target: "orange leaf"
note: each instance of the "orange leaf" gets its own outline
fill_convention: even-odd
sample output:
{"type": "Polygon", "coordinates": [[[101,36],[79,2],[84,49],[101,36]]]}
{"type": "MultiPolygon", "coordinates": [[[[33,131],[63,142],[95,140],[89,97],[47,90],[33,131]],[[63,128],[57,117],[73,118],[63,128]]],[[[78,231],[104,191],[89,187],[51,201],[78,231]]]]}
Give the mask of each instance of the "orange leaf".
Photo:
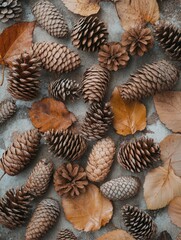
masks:
{"type": "Polygon", "coordinates": [[[83,230],[87,232],[90,231],[95,231],[100,229],[100,228],[108,223],[112,217],[113,211],[113,207],[111,202],[102,195],[100,191],[95,185],[91,184],[88,187],[86,192],[77,197],[73,199],[71,198],[67,198],[63,197],[62,200],[62,204],[64,211],[67,220],[71,222],[75,228],[79,230],[83,230]]]}
{"type": "Polygon", "coordinates": [[[113,126],[118,134],[126,136],[126,135],[133,134],[138,130],[143,131],[146,126],[146,110],[145,106],[141,103],[137,101],[127,102],[129,101],[124,101],[121,97],[119,89],[116,87],[113,92],[111,98],[110,102],[114,116],[113,126]]]}
{"type": "Polygon", "coordinates": [[[118,229],[118,230],[111,231],[107,233],[96,239],[97,240],[134,240],[134,238],[129,234],[127,232],[123,230],[118,229]]]}
{"type": "Polygon", "coordinates": [[[73,113],[69,112],[63,102],[57,101],[52,98],[45,98],[41,100],[32,104],[32,108],[29,111],[29,116],[32,122],[32,124],[42,132],[45,132],[51,129],[59,130],[63,130],[66,129],[72,125],[72,123],[76,121],[76,118],[73,113]]]}
{"type": "Polygon", "coordinates": [[[173,199],[169,205],[168,209],[168,213],[173,223],[179,227],[181,227],[181,197],[177,197],[173,199]]]}

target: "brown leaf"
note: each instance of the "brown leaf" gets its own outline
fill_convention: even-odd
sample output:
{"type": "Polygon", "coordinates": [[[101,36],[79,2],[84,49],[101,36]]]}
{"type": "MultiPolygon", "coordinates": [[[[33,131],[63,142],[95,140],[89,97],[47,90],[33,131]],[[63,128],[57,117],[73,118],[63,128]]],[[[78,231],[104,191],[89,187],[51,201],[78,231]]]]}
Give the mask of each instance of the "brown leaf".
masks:
{"type": "Polygon", "coordinates": [[[111,231],[107,233],[96,239],[97,240],[134,240],[134,238],[129,234],[125,231],[123,230],[119,229],[117,230],[111,231]]]}
{"type": "Polygon", "coordinates": [[[33,103],[31,108],[29,111],[29,116],[31,120],[33,125],[42,132],[45,132],[51,129],[59,130],[63,130],[66,129],[72,125],[72,123],[76,121],[76,118],[73,113],[69,112],[63,102],[57,101],[52,98],[45,98],[41,100],[33,103]]]}
{"type": "Polygon", "coordinates": [[[181,197],[177,197],[173,199],[170,203],[168,209],[168,213],[173,223],[179,227],[181,227],[181,197]]]}
{"type": "Polygon", "coordinates": [[[62,204],[66,218],[69,221],[73,224],[74,228],[88,232],[89,231],[95,231],[100,229],[100,228],[108,223],[112,217],[113,211],[113,207],[111,202],[102,195],[100,191],[95,185],[91,184],[88,187],[86,192],[77,197],[73,199],[71,198],[67,198],[63,197],[62,200],[62,204]]]}
{"type": "Polygon", "coordinates": [[[146,126],[146,110],[145,106],[141,103],[137,101],[127,102],[129,101],[124,101],[121,97],[119,89],[116,87],[113,92],[111,98],[110,102],[114,116],[113,126],[118,134],[126,136],[126,135],[133,134],[137,131],[142,131],[146,126]]]}

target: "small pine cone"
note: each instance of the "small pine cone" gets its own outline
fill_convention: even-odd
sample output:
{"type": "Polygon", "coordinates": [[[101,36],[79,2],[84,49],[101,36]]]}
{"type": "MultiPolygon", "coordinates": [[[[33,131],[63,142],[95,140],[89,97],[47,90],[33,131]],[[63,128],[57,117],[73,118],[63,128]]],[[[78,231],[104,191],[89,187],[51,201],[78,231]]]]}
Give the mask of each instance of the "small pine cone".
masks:
{"type": "Polygon", "coordinates": [[[153,47],[154,38],[153,37],[150,29],[148,28],[144,28],[141,26],[137,26],[137,27],[129,29],[128,31],[123,33],[121,41],[121,45],[127,48],[127,51],[132,55],[134,55],[143,56],[145,52],[146,52],[153,47]]]}
{"type": "Polygon", "coordinates": [[[109,172],[113,162],[116,149],[114,141],[110,138],[108,137],[101,140],[100,140],[94,145],[92,150],[89,156],[87,165],[86,170],[87,176],[90,181],[96,182],[100,182],[104,180],[107,176],[109,172]]]}
{"type": "Polygon", "coordinates": [[[46,193],[47,190],[52,176],[53,174],[53,162],[45,159],[43,159],[37,163],[27,180],[24,186],[24,190],[25,188],[29,193],[35,197],[39,197],[46,193]]]}
{"type": "Polygon", "coordinates": [[[155,143],[153,139],[149,138],[142,137],[142,138],[132,141],[126,143],[122,143],[118,153],[117,159],[119,164],[124,168],[132,172],[139,172],[143,171],[143,170],[154,166],[154,163],[158,162],[160,159],[160,150],[159,145],[155,143]]]}
{"type": "Polygon", "coordinates": [[[135,100],[139,100],[145,97],[151,96],[155,94],[160,92],[169,90],[173,88],[179,78],[179,71],[172,65],[166,61],[162,60],[151,64],[147,64],[143,67],[137,71],[137,73],[132,75],[127,83],[120,86],[120,93],[123,99],[124,100],[128,100],[130,101],[135,100]]]}
{"type": "Polygon", "coordinates": [[[16,104],[14,100],[5,100],[1,102],[0,103],[0,124],[4,123],[7,119],[8,119],[15,113],[17,109],[16,104]]]}
{"type": "Polygon", "coordinates": [[[177,240],[181,240],[181,231],[177,237],[177,240]]]}
{"type": "Polygon", "coordinates": [[[84,17],[80,18],[78,22],[75,25],[71,34],[72,42],[75,47],[84,51],[89,51],[93,52],[98,50],[100,46],[106,42],[108,35],[108,33],[104,23],[100,21],[97,17],[93,16],[87,16],[89,17],[84,17]]]}
{"type": "Polygon", "coordinates": [[[86,139],[90,141],[92,140],[96,140],[100,139],[105,135],[108,130],[108,129],[112,122],[113,116],[110,105],[107,102],[104,106],[100,103],[96,103],[91,105],[89,112],[87,112],[83,123],[81,127],[81,135],[86,139]]]}
{"type": "Polygon", "coordinates": [[[22,12],[22,6],[20,0],[1,0],[0,3],[0,21],[4,23],[8,22],[10,20],[19,20],[20,18],[20,16],[22,12]]]}
{"type": "Polygon", "coordinates": [[[77,240],[77,238],[72,231],[71,231],[67,229],[63,230],[61,230],[58,235],[56,240],[77,240]]]}
{"type": "Polygon", "coordinates": [[[86,71],[83,78],[82,85],[83,99],[84,97],[85,102],[93,103],[94,102],[101,102],[106,92],[108,84],[110,80],[110,74],[108,70],[98,65],[93,65],[93,66],[86,70],[86,71]]]}
{"type": "Polygon", "coordinates": [[[172,239],[170,235],[167,231],[163,231],[163,233],[162,231],[157,240],[172,240],[172,239]]]}
{"type": "Polygon", "coordinates": [[[98,59],[99,63],[101,66],[106,68],[111,71],[116,71],[120,68],[124,68],[127,65],[130,58],[129,57],[125,47],[121,46],[121,43],[111,42],[105,44],[100,47],[100,50],[98,55],[98,59]]]}
{"type": "Polygon", "coordinates": [[[78,54],[73,51],[69,49],[64,45],[53,42],[54,43],[43,42],[39,42],[41,43],[35,43],[32,45],[33,51],[36,56],[40,58],[43,67],[51,72],[54,71],[60,73],[64,73],[69,72],[74,70],[80,66],[80,58],[78,54]]]}
{"type": "Polygon", "coordinates": [[[9,73],[8,82],[9,83],[8,88],[9,93],[15,98],[18,99],[27,101],[33,99],[38,95],[40,82],[38,78],[39,78],[40,74],[40,64],[41,66],[39,59],[33,55],[28,53],[22,53],[20,57],[13,61],[11,69],[9,73]]]}
{"type": "Polygon", "coordinates": [[[134,206],[128,205],[123,206],[122,211],[123,220],[125,225],[132,236],[137,240],[143,240],[152,239],[156,232],[156,225],[153,221],[151,217],[145,212],[134,206]]]}
{"type": "Polygon", "coordinates": [[[13,176],[18,174],[30,163],[32,159],[34,159],[38,150],[40,142],[41,137],[38,131],[39,130],[34,129],[25,132],[19,135],[15,141],[11,144],[7,150],[3,153],[1,161],[2,165],[2,168],[7,175],[13,176]]]}
{"type": "Polygon", "coordinates": [[[25,236],[25,240],[38,240],[42,239],[47,232],[52,228],[57,221],[60,214],[60,207],[58,201],[53,199],[44,199],[38,204],[33,214],[27,227],[25,236]]]}
{"type": "Polygon", "coordinates": [[[79,98],[81,93],[81,89],[79,83],[78,83],[75,81],[68,79],[59,79],[55,81],[54,81],[49,84],[49,89],[48,87],[49,93],[52,97],[53,97],[58,100],[64,101],[68,98],[73,101],[77,98],[79,98]]]}
{"type": "Polygon", "coordinates": [[[15,228],[23,225],[26,221],[29,216],[31,208],[30,204],[33,199],[31,195],[27,192],[22,189],[24,188],[20,188],[16,189],[11,189],[6,192],[5,196],[1,199],[0,200],[0,224],[4,225],[6,227],[11,229],[15,229],[15,228]]]}
{"type": "Polygon", "coordinates": [[[61,157],[66,160],[71,161],[77,160],[83,155],[87,148],[87,144],[84,138],[77,134],[72,133],[71,131],[67,129],[68,130],[58,131],[53,130],[45,132],[45,138],[47,142],[49,145],[49,150],[54,153],[57,157],[61,157]]]}
{"type": "Polygon", "coordinates": [[[86,191],[86,186],[87,188],[88,183],[85,170],[84,169],[84,168],[77,164],[73,163],[65,163],[60,166],[59,166],[54,175],[54,184],[55,190],[60,196],[73,197],[78,196],[86,191]]]}
{"type": "Polygon", "coordinates": [[[159,44],[164,50],[171,58],[179,61],[180,59],[181,61],[181,29],[178,28],[172,24],[164,21],[160,21],[159,23],[155,25],[155,37],[159,44]]]}
{"type": "Polygon", "coordinates": [[[140,182],[139,178],[130,176],[126,177],[122,177],[115,179],[109,181],[103,184],[100,188],[101,191],[105,197],[111,200],[125,200],[134,197],[138,193],[140,186],[140,182]]]}

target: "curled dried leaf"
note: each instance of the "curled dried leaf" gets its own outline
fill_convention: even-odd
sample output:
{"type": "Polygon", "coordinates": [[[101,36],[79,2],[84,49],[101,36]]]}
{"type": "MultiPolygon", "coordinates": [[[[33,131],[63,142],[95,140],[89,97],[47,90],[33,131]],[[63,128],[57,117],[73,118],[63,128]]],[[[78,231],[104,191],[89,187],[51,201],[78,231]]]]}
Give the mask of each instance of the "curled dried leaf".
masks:
{"type": "Polygon", "coordinates": [[[168,209],[168,213],[173,223],[179,227],[181,227],[181,197],[177,197],[173,199],[169,205],[168,209]]]}
{"type": "Polygon", "coordinates": [[[134,240],[134,238],[129,234],[125,231],[123,230],[119,229],[117,230],[111,231],[107,233],[96,239],[97,240],[134,240]]]}

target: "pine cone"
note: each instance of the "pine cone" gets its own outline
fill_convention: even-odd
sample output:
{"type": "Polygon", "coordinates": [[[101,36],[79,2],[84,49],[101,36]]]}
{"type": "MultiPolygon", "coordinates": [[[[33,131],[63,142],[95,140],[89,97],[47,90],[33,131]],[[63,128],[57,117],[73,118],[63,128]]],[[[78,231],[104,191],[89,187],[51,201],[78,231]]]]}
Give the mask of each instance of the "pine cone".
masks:
{"type": "Polygon", "coordinates": [[[106,68],[111,71],[116,71],[120,68],[124,68],[127,65],[130,58],[129,57],[125,47],[122,47],[120,43],[110,42],[112,43],[107,43],[100,47],[100,50],[98,55],[98,59],[99,63],[101,66],[106,68]]]}
{"type": "Polygon", "coordinates": [[[35,197],[39,197],[46,193],[47,190],[53,173],[53,162],[45,159],[43,159],[37,163],[27,180],[25,184],[24,189],[30,193],[35,197]]]}
{"type": "Polygon", "coordinates": [[[44,199],[38,204],[36,209],[35,210],[27,227],[25,236],[25,240],[38,240],[42,239],[47,232],[52,228],[57,221],[60,214],[60,207],[58,201],[53,199],[44,199]]]}
{"type": "Polygon", "coordinates": [[[159,236],[157,240],[172,240],[172,239],[170,235],[167,231],[163,231],[159,236]]]}
{"type": "Polygon", "coordinates": [[[54,97],[54,98],[59,100],[64,101],[68,98],[73,101],[77,98],[79,98],[81,93],[81,89],[79,83],[78,83],[75,81],[68,79],[59,79],[55,81],[54,81],[49,84],[49,94],[54,97]]]}
{"type": "Polygon", "coordinates": [[[7,119],[11,118],[11,116],[15,113],[17,109],[16,104],[14,100],[5,100],[1,102],[0,103],[0,124],[4,123],[7,119]]]}
{"type": "Polygon", "coordinates": [[[91,105],[89,112],[87,112],[83,123],[81,127],[81,133],[84,138],[90,141],[93,140],[100,139],[104,136],[112,122],[113,116],[110,106],[108,103],[103,106],[102,104],[98,103],[91,105]]]}
{"type": "Polygon", "coordinates": [[[177,240],[181,240],[181,231],[177,237],[177,240]]]}
{"type": "Polygon", "coordinates": [[[46,0],[40,0],[33,6],[32,11],[39,25],[47,31],[51,36],[60,38],[65,37],[68,33],[68,27],[63,17],[63,16],[54,5],[50,2],[46,0]]]}
{"type": "Polygon", "coordinates": [[[31,161],[33,159],[34,159],[39,147],[41,137],[38,131],[39,130],[34,129],[25,132],[19,135],[17,139],[11,144],[7,150],[3,153],[1,161],[2,163],[2,167],[5,173],[12,176],[19,174],[31,161]]]}
{"type": "Polygon", "coordinates": [[[38,77],[39,79],[40,73],[40,64],[41,66],[39,59],[33,55],[28,53],[24,53],[18,58],[12,62],[12,67],[9,74],[8,81],[9,82],[8,89],[9,92],[14,98],[22,100],[27,100],[25,101],[31,100],[37,96],[39,91],[39,85],[40,83],[38,77]]]}
{"type": "Polygon", "coordinates": [[[164,21],[160,21],[159,23],[155,25],[155,37],[159,44],[164,50],[171,58],[179,61],[180,59],[181,61],[181,29],[178,28],[172,24],[164,21]]]}
{"type": "Polygon", "coordinates": [[[79,49],[83,50],[84,51],[89,51],[94,52],[92,51],[97,51],[101,45],[105,42],[106,42],[108,35],[108,33],[104,23],[100,21],[99,20],[97,17],[93,16],[87,16],[89,17],[84,17],[80,18],[78,22],[75,25],[72,32],[71,36],[73,45],[79,49]]]}
{"type": "Polygon", "coordinates": [[[22,12],[22,8],[20,0],[1,0],[0,3],[0,21],[4,23],[8,22],[8,21],[13,19],[14,20],[19,20],[20,16],[22,12]]]}
{"type": "Polygon", "coordinates": [[[83,97],[85,101],[90,103],[97,102],[99,103],[103,98],[106,92],[110,78],[110,74],[109,71],[102,67],[98,65],[94,65],[85,71],[83,79],[82,84],[82,87],[83,97]]]}
{"type": "Polygon", "coordinates": [[[130,176],[126,177],[122,177],[115,179],[109,181],[103,184],[100,188],[101,191],[105,197],[111,200],[125,200],[134,197],[138,193],[140,186],[140,182],[139,178],[130,176]]]}
{"type": "Polygon", "coordinates": [[[139,172],[143,171],[143,170],[154,166],[154,163],[158,162],[160,159],[160,150],[159,145],[155,144],[153,139],[149,138],[142,137],[142,138],[136,140],[121,144],[121,146],[118,153],[117,159],[119,164],[124,168],[132,172],[139,172]]]}
{"type": "Polygon", "coordinates": [[[22,189],[24,188],[19,188],[17,189],[11,189],[6,192],[5,196],[1,199],[0,200],[0,224],[1,224],[8,228],[13,229],[17,227],[22,226],[26,221],[29,216],[31,208],[30,202],[33,200],[32,196],[27,192],[22,189]]]}
{"type": "Polygon", "coordinates": [[[175,84],[179,78],[179,73],[177,69],[172,65],[166,61],[162,60],[151,64],[147,64],[142,67],[142,68],[138,70],[136,74],[132,75],[127,83],[120,86],[120,93],[123,99],[126,100],[139,100],[145,97],[151,96],[157,93],[168,90],[172,89],[175,84]]]}
{"type": "Polygon", "coordinates": [[[51,72],[54,71],[60,73],[69,72],[74,70],[78,67],[80,66],[80,58],[78,54],[69,49],[65,46],[61,44],[55,43],[41,42],[39,43],[34,43],[32,47],[35,55],[40,58],[43,67],[51,72]]]}
{"type": "Polygon", "coordinates": [[[153,44],[154,40],[150,29],[148,28],[144,28],[141,26],[137,26],[137,27],[129,29],[128,31],[123,33],[121,41],[121,45],[127,48],[127,51],[132,55],[134,55],[143,56],[145,52],[146,52],[153,47],[153,44]]]}
{"type": "Polygon", "coordinates": [[[142,211],[138,208],[127,204],[128,205],[123,206],[122,211],[123,220],[125,225],[132,236],[137,240],[142,240],[153,239],[154,234],[155,236],[156,229],[156,225],[153,221],[152,219],[146,212],[142,211]]]}
{"type": "Polygon", "coordinates": [[[78,164],[72,163],[64,163],[57,169],[54,175],[54,184],[55,190],[60,196],[73,197],[78,196],[86,191],[86,186],[87,188],[88,183],[85,170],[80,166],[78,164]]]}
{"type": "Polygon", "coordinates": [[[56,240],[77,240],[77,238],[72,231],[71,231],[67,229],[63,230],[61,230],[58,235],[56,240]]]}
{"type": "Polygon", "coordinates": [[[86,170],[87,176],[90,181],[97,182],[103,181],[107,176],[109,172],[113,162],[116,149],[114,141],[110,138],[108,137],[101,140],[100,140],[94,145],[92,150],[89,156],[87,165],[86,170]]]}
{"type": "Polygon", "coordinates": [[[61,157],[66,160],[71,161],[78,160],[84,153],[87,147],[87,144],[84,138],[82,138],[79,134],[75,134],[70,131],[69,129],[62,131],[58,131],[52,130],[45,133],[45,138],[47,142],[49,145],[49,150],[54,153],[57,157],[61,157]]]}

